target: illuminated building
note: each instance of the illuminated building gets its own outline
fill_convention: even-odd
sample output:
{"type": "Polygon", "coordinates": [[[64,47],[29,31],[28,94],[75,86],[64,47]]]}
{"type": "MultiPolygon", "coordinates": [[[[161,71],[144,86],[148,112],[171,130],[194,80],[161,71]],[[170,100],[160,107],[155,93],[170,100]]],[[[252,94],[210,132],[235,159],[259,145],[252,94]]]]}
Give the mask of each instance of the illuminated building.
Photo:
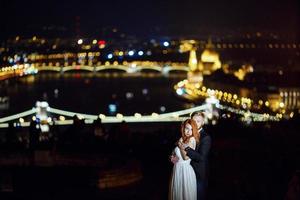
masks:
{"type": "Polygon", "coordinates": [[[201,60],[199,62],[199,68],[202,68],[203,72],[203,74],[208,75],[212,74],[216,70],[221,68],[221,60],[220,62],[219,54],[213,50],[213,46],[211,40],[209,39],[207,46],[206,44],[206,49],[202,52],[201,56],[201,60]]]}

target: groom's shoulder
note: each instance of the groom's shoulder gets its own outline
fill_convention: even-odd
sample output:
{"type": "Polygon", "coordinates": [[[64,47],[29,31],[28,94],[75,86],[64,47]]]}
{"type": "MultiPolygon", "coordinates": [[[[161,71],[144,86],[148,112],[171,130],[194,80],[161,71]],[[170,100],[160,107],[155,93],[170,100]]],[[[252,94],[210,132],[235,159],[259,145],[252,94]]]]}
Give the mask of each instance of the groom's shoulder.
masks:
{"type": "Polygon", "coordinates": [[[210,136],[209,132],[205,129],[203,129],[201,133],[201,136],[206,137],[206,136],[210,136]]]}
{"type": "Polygon", "coordinates": [[[211,140],[211,136],[208,134],[207,134],[203,136],[202,139],[202,140],[209,141],[211,140]]]}
{"type": "Polygon", "coordinates": [[[202,139],[211,140],[211,137],[209,133],[205,130],[204,129],[202,135],[201,133],[202,139]]]}

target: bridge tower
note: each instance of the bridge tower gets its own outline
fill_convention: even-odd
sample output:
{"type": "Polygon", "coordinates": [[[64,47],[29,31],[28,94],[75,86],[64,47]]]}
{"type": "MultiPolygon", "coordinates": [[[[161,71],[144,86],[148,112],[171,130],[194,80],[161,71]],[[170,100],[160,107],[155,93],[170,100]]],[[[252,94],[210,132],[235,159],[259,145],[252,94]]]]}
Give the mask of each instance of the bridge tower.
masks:
{"type": "Polygon", "coordinates": [[[215,91],[210,90],[208,93],[210,95],[206,98],[205,103],[207,106],[207,107],[205,111],[207,115],[207,120],[211,121],[213,123],[211,124],[216,124],[217,121],[219,117],[219,101],[216,97],[215,91]]]}

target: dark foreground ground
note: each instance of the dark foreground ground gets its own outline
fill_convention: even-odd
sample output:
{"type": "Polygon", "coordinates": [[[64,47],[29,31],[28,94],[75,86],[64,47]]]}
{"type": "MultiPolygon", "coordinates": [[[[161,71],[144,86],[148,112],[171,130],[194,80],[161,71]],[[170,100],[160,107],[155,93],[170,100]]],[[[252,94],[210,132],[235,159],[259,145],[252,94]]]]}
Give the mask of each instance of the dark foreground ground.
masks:
{"type": "MultiPolygon", "coordinates": [[[[167,159],[179,134],[179,123],[172,123],[168,124],[145,124],[143,128],[139,125],[129,125],[126,129],[122,128],[107,127],[107,134],[115,135],[113,139],[100,143],[102,147],[88,140],[77,141],[73,139],[71,143],[55,141],[45,148],[39,148],[35,151],[47,151],[51,157],[50,161],[42,158],[32,161],[33,155],[30,149],[20,146],[12,148],[4,142],[1,147],[0,185],[1,193],[0,199],[117,199],[153,199],[162,200],[168,198],[168,188],[169,180],[173,165],[167,159]],[[106,178],[114,183],[125,183],[120,186],[113,187],[108,185],[100,187],[99,183],[106,178]],[[116,136],[113,132],[122,132],[123,135],[116,136]],[[137,177],[132,182],[129,177],[137,177]]],[[[215,200],[235,199],[240,200],[280,200],[285,199],[292,186],[288,184],[300,168],[300,146],[299,119],[288,122],[256,124],[245,126],[234,120],[221,120],[218,125],[205,127],[213,139],[213,143],[210,156],[210,172],[208,194],[208,199],[215,200]]],[[[60,135],[69,130],[65,128],[58,131],[60,135]]]]}

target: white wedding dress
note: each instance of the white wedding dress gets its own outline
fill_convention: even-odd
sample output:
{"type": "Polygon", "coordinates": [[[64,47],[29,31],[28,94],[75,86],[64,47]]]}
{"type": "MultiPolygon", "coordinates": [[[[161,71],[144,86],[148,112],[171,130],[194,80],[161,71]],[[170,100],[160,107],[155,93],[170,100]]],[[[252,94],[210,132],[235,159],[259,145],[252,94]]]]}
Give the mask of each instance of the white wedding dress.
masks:
{"type": "MultiPolygon", "coordinates": [[[[178,162],[174,165],[170,184],[170,188],[169,199],[172,200],[196,200],[197,198],[197,189],[196,176],[194,170],[190,164],[191,160],[191,159],[184,160],[179,148],[177,146],[174,150],[175,155],[179,158],[178,162]]],[[[194,149],[195,149],[196,143],[195,139],[196,138],[192,137],[189,142],[189,146],[194,149]]]]}

